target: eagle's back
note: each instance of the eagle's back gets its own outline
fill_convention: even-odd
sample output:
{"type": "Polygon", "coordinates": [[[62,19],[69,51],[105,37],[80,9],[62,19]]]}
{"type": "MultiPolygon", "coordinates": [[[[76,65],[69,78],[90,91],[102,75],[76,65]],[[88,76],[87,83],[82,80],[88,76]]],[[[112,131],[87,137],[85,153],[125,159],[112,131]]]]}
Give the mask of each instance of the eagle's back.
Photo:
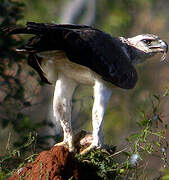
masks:
{"type": "MultiPolygon", "coordinates": [[[[113,38],[108,34],[104,32],[89,26],[77,25],[59,25],[55,24],[33,23],[27,23],[27,26],[23,28],[17,28],[10,31],[10,33],[26,33],[35,35],[28,41],[29,42],[18,50],[29,53],[29,57],[37,56],[36,54],[44,51],[48,51],[59,50],[64,51],[68,60],[72,62],[80,65],[86,67],[97,74],[103,79],[119,87],[127,89],[133,88],[136,83],[137,79],[137,74],[135,68],[130,64],[129,57],[125,53],[122,47],[123,45],[121,41],[117,38],[113,38]]],[[[29,61],[32,67],[36,67],[44,61],[36,59],[37,62],[29,61]],[[35,64],[32,66],[31,63],[35,64]]],[[[37,69],[38,73],[39,71],[41,77],[43,77],[43,70],[40,68],[37,69]]]]}

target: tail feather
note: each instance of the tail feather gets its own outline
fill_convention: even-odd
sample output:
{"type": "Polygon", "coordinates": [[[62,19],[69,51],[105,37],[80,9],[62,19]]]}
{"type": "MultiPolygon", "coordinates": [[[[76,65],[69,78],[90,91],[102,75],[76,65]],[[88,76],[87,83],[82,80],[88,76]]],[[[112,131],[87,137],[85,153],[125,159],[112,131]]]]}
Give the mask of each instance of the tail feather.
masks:
{"type": "Polygon", "coordinates": [[[80,32],[87,29],[93,29],[89,26],[84,25],[64,24],[57,24],[43,23],[27,22],[25,26],[17,26],[5,28],[2,30],[7,34],[5,35],[18,34],[31,34],[35,36],[31,37],[25,45],[16,49],[20,52],[23,53],[33,53],[50,50],[65,50],[65,47],[69,46],[74,40],[77,41],[80,35],[79,31],[80,32]],[[78,30],[81,29],[81,31],[78,30]]]}
{"type": "MultiPolygon", "coordinates": [[[[28,40],[27,44],[24,45],[24,46],[17,48],[17,52],[18,51],[25,53],[39,52],[40,51],[58,49],[62,49],[63,39],[64,35],[69,32],[69,29],[65,24],[63,29],[62,25],[53,24],[41,23],[27,22],[26,26],[24,27],[12,27],[4,28],[3,31],[7,34],[5,35],[18,34],[30,34],[34,35],[33,37],[28,40]]],[[[66,25],[69,26],[74,26],[72,25],[66,25]]]]}
{"type": "Polygon", "coordinates": [[[1,29],[4,31],[5,35],[8,35],[6,36],[13,34],[32,34],[37,35],[41,33],[42,32],[38,30],[40,29],[36,29],[28,26],[24,27],[19,26],[21,27],[15,26],[13,27],[9,27],[1,29]]]}
{"type": "Polygon", "coordinates": [[[10,27],[4,28],[3,31],[6,32],[7,35],[14,34],[32,34],[37,35],[44,34],[54,31],[52,32],[57,31],[67,30],[84,29],[91,29],[91,27],[86,25],[82,25],[68,24],[57,24],[43,23],[27,22],[25,27],[20,26],[10,27]]]}

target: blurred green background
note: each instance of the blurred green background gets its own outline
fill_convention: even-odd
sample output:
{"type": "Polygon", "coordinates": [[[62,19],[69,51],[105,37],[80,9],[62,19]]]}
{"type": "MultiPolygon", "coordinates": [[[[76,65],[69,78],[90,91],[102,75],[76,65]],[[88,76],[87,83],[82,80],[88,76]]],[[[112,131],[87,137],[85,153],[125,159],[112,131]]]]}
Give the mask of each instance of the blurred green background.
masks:
{"type": "MultiPolygon", "coordinates": [[[[131,37],[139,34],[150,33],[158,35],[169,44],[169,0],[73,0],[12,0],[0,0],[0,22],[1,26],[7,26],[17,24],[23,25],[28,21],[55,23],[63,23],[88,24],[107,32],[116,37],[120,36],[131,37]]],[[[22,44],[27,37],[22,36],[4,37],[1,33],[0,40],[0,133],[0,156],[6,152],[8,146],[18,146],[28,139],[30,131],[37,137],[37,146],[41,148],[46,148],[52,146],[54,142],[60,139],[61,130],[58,122],[55,121],[52,114],[52,101],[54,86],[41,84],[39,76],[26,64],[26,57],[16,54],[14,50],[17,45],[22,44]]],[[[136,123],[140,118],[140,112],[144,111],[148,114],[151,114],[152,104],[151,100],[153,94],[162,94],[169,85],[169,64],[160,61],[160,56],[156,56],[144,64],[137,66],[137,70],[139,77],[136,87],[132,90],[114,89],[104,120],[104,127],[103,129],[106,143],[117,145],[119,149],[125,145],[125,138],[130,134],[137,131],[136,123]]],[[[91,130],[91,112],[93,101],[92,92],[92,88],[87,86],[79,86],[77,89],[73,99],[73,125],[75,130],[81,128],[91,130]]],[[[159,112],[167,122],[168,118],[169,100],[167,96],[162,102],[159,112]]]]}

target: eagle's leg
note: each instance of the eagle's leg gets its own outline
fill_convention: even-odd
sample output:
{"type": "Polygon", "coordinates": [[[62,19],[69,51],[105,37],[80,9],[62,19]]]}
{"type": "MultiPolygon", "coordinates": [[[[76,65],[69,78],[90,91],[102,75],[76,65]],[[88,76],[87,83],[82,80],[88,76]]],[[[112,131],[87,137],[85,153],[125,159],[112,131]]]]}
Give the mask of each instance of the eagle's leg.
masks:
{"type": "Polygon", "coordinates": [[[94,102],[92,112],[92,116],[93,134],[93,140],[91,145],[80,153],[83,154],[84,154],[88,152],[94,148],[96,147],[100,148],[102,147],[104,142],[102,132],[103,117],[108,103],[112,93],[112,90],[108,87],[101,81],[97,81],[95,82],[94,91],[94,102]]]}
{"type": "Polygon", "coordinates": [[[54,117],[55,115],[56,120],[59,120],[63,129],[64,137],[63,142],[56,144],[57,145],[63,145],[67,147],[68,147],[69,151],[74,151],[73,136],[72,128],[71,123],[71,112],[72,100],[72,96],[76,86],[76,82],[62,74],[58,74],[58,79],[55,86],[54,96],[53,105],[54,117]]]}

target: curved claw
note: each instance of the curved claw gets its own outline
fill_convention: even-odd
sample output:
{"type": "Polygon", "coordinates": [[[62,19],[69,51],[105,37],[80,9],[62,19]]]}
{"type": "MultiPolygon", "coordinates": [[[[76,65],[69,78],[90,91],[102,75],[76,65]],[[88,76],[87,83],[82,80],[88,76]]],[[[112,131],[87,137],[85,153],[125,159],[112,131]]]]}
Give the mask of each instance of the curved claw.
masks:
{"type": "Polygon", "coordinates": [[[72,146],[71,146],[66,142],[62,141],[62,142],[56,144],[53,146],[62,146],[66,147],[69,151],[70,152],[75,152],[75,148],[72,146]]]}
{"type": "Polygon", "coordinates": [[[83,150],[83,151],[79,154],[84,155],[88,153],[94,149],[97,148],[101,148],[91,144],[90,146],[83,150]]]}

